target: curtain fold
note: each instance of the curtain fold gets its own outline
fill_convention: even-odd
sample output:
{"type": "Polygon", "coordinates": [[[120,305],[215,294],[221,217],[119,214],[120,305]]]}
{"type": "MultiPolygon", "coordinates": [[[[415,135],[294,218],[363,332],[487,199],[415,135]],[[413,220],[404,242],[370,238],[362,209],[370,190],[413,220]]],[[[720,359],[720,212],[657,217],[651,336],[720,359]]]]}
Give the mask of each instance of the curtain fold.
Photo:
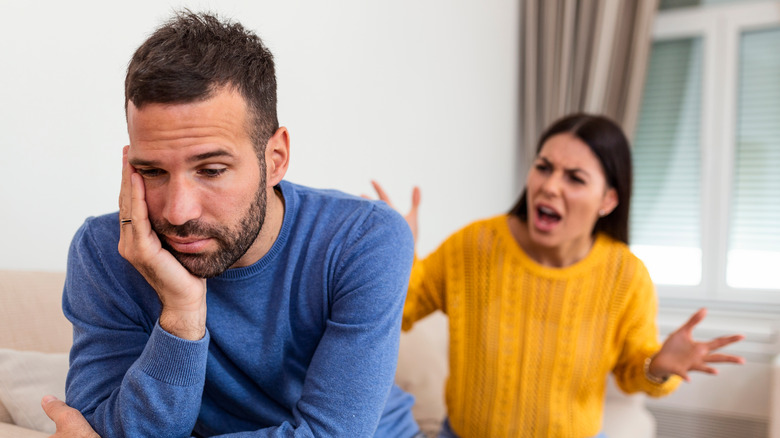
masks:
{"type": "Polygon", "coordinates": [[[569,113],[582,112],[603,114],[615,120],[631,139],[637,122],[646,69],[652,42],[652,24],[658,5],[658,0],[522,0],[521,69],[520,104],[521,156],[523,168],[527,169],[534,157],[537,140],[543,129],[555,120],[569,113]]]}

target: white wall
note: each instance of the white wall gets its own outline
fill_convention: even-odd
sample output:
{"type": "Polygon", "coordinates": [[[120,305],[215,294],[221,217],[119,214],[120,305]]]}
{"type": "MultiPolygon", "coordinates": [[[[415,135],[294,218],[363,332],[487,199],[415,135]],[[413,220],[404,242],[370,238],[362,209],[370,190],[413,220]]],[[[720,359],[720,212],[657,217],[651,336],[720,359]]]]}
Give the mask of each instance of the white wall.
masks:
{"type": "Polygon", "coordinates": [[[69,240],[85,217],[116,210],[120,171],[121,148],[127,141],[123,109],[123,82],[126,65],[134,49],[176,7],[185,5],[196,11],[210,9],[237,20],[259,33],[275,55],[279,88],[279,119],[292,133],[292,162],[287,180],[319,187],[331,187],[357,194],[370,192],[371,177],[384,183],[400,207],[406,208],[413,183],[423,187],[420,253],[428,253],[450,233],[474,219],[506,211],[518,193],[514,175],[516,165],[519,2],[455,0],[334,1],[260,1],[180,2],[149,0],[110,3],[93,0],[28,2],[0,0],[0,243],[0,269],[64,270],[69,240]]]}

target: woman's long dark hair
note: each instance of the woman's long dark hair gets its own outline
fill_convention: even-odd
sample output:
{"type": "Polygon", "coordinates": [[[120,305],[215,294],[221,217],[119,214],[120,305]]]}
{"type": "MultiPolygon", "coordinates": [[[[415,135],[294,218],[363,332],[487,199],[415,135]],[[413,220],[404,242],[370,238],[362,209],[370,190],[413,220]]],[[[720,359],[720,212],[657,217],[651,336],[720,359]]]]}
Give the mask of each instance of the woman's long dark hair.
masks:
{"type": "MultiPolygon", "coordinates": [[[[547,140],[557,134],[568,133],[583,141],[590,148],[601,163],[608,185],[616,190],[618,198],[618,204],[614,210],[607,215],[598,219],[592,233],[602,232],[619,241],[628,244],[628,227],[630,202],[632,187],[632,168],[631,153],[628,141],[621,128],[611,120],[605,117],[580,113],[567,116],[555,122],[542,134],[537,146],[537,155],[547,140]]],[[[508,213],[516,216],[524,222],[528,220],[527,201],[527,188],[524,188],[520,198],[508,213]]]]}

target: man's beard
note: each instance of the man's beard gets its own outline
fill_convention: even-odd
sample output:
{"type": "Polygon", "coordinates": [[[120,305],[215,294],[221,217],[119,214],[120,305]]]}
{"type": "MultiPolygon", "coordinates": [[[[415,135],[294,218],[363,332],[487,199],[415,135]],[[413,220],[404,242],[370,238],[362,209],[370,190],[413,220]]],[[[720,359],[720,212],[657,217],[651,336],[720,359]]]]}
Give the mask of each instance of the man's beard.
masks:
{"type": "Polygon", "coordinates": [[[208,224],[195,220],[178,226],[172,225],[163,219],[151,221],[153,229],[157,234],[163,248],[170,252],[191,274],[203,278],[210,278],[221,274],[237,262],[248,250],[257,238],[264,222],[267,205],[267,197],[265,187],[265,166],[261,164],[261,182],[254,199],[248,210],[233,229],[219,224],[208,224]],[[213,238],[219,247],[213,252],[194,254],[178,252],[169,245],[163,235],[174,235],[180,237],[194,237],[213,238]]]}

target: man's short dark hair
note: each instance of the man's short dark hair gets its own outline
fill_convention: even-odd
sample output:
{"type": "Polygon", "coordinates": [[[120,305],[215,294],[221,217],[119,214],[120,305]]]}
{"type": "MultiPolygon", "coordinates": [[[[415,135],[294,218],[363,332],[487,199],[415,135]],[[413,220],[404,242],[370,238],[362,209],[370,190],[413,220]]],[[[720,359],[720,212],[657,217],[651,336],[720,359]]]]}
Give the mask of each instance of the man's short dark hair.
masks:
{"type": "Polygon", "coordinates": [[[223,20],[214,15],[183,10],[157,29],[135,52],[129,64],[125,84],[125,109],[130,101],[138,110],[148,103],[182,104],[203,101],[212,97],[215,92],[226,86],[236,89],[247,103],[250,127],[249,132],[259,157],[263,157],[266,143],[278,128],[276,109],[276,82],[273,56],[256,34],[245,29],[241,24],[223,20]]]}

